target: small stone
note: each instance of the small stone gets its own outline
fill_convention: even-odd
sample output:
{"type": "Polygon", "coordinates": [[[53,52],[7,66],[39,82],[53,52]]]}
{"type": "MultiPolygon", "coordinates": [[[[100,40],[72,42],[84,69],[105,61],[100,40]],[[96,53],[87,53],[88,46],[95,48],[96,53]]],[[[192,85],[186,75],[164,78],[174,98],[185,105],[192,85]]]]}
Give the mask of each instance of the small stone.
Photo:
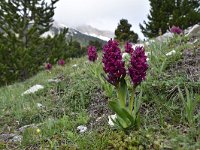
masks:
{"type": "Polygon", "coordinates": [[[111,120],[115,120],[117,117],[117,115],[115,114],[113,115],[109,115],[108,118],[109,119],[108,123],[112,128],[114,126],[114,122],[111,120]]]}
{"type": "Polygon", "coordinates": [[[29,124],[31,125],[26,125],[18,129],[20,132],[24,132],[27,128],[36,128],[38,127],[34,124],[29,124]]]}
{"type": "Polygon", "coordinates": [[[78,133],[82,133],[86,132],[87,128],[86,126],[82,125],[81,125],[77,127],[77,130],[80,132],[78,133]]]}
{"type": "Polygon", "coordinates": [[[0,134],[0,142],[4,142],[10,140],[8,139],[12,139],[15,135],[16,137],[16,134],[11,134],[13,133],[9,134],[0,134]]]}
{"type": "Polygon", "coordinates": [[[48,79],[48,82],[53,83],[58,83],[62,81],[59,79],[48,79]]]}
{"type": "Polygon", "coordinates": [[[22,96],[28,94],[34,93],[38,91],[39,90],[44,88],[44,86],[37,84],[33,86],[21,94],[22,96]]]}
{"type": "Polygon", "coordinates": [[[17,135],[15,136],[9,141],[14,142],[21,142],[23,137],[21,135],[17,135]]]}

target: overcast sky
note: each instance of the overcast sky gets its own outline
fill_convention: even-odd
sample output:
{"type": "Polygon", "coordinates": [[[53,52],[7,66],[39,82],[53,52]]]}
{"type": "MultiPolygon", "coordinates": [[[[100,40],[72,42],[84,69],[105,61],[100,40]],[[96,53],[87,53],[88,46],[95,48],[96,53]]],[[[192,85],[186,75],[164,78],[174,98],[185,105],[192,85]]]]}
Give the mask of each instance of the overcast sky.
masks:
{"type": "Polygon", "coordinates": [[[128,20],[129,23],[132,24],[132,30],[140,35],[138,36],[143,39],[143,36],[141,32],[139,27],[139,23],[143,23],[143,20],[146,20],[149,9],[150,8],[148,0],[60,0],[56,5],[57,7],[55,11],[55,15],[54,18],[57,22],[65,24],[71,27],[73,27],[86,24],[95,27],[99,29],[114,31],[116,28],[119,22],[119,20],[123,18],[128,20]]]}

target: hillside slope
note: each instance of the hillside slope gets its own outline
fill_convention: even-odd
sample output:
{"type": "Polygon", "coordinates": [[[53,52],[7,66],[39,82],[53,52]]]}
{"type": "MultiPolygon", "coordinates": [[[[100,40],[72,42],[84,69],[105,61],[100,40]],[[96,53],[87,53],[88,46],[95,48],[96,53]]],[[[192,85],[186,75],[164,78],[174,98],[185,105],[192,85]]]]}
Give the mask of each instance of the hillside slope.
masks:
{"type": "MultiPolygon", "coordinates": [[[[126,133],[122,131],[111,128],[108,124],[108,115],[113,114],[108,107],[108,101],[117,99],[116,93],[114,88],[102,80],[99,74],[103,72],[101,61],[101,53],[99,53],[99,58],[97,62],[93,63],[89,63],[86,56],[78,59],[71,59],[64,67],[55,65],[51,71],[42,71],[32,78],[23,82],[0,88],[0,149],[103,149],[101,150],[110,149],[200,149],[200,142],[200,79],[199,74],[200,42],[199,38],[191,39],[187,37],[178,36],[162,42],[156,40],[144,48],[148,53],[149,62],[148,60],[149,67],[145,81],[138,87],[136,93],[143,91],[140,112],[141,121],[139,129],[133,129],[126,133]],[[32,94],[21,94],[34,85],[41,85],[45,87],[32,94]],[[191,111],[187,112],[185,103],[188,96],[191,111]],[[192,112],[192,124],[188,120],[188,113],[192,112]],[[178,88],[183,92],[185,100],[182,100],[178,88]],[[188,66],[193,67],[194,71],[188,69],[188,66]]],[[[127,86],[132,86],[129,82],[127,86]]]]}

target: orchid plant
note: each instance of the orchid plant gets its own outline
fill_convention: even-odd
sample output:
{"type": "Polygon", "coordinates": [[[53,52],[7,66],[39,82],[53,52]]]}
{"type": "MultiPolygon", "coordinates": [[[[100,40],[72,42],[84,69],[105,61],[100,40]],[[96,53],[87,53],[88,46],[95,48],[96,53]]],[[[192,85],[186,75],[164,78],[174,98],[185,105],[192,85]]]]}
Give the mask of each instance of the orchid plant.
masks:
{"type": "Polygon", "coordinates": [[[99,72],[97,58],[98,58],[97,51],[95,46],[90,45],[89,47],[88,45],[87,52],[89,63],[89,67],[90,69],[89,70],[96,76],[94,77],[98,77],[98,74],[101,74],[99,72]],[[94,63],[97,62],[96,64],[94,63]]]}
{"type": "Polygon", "coordinates": [[[95,62],[97,60],[98,54],[97,56],[97,51],[95,46],[88,46],[87,52],[88,56],[88,60],[92,62],[95,62]]]}
{"type": "Polygon", "coordinates": [[[117,92],[118,99],[117,101],[115,100],[109,101],[109,107],[115,112],[117,116],[116,119],[111,120],[114,122],[115,126],[125,130],[138,125],[139,121],[139,114],[140,100],[142,95],[142,91],[140,94],[138,99],[135,99],[135,97],[136,87],[141,84],[141,83],[145,78],[147,69],[148,69],[147,61],[147,57],[145,55],[145,51],[143,47],[136,47],[134,51],[131,44],[127,43],[125,44],[126,60],[129,59],[127,67],[126,68],[125,60],[123,60],[121,49],[119,47],[119,43],[116,41],[111,39],[108,42],[103,48],[103,60],[102,58],[103,66],[103,70],[105,71],[106,75],[106,77],[104,74],[104,78],[112,85],[116,88],[117,92]],[[126,75],[130,76],[132,86],[132,90],[129,92],[127,85],[126,79],[127,79],[126,75]]]}

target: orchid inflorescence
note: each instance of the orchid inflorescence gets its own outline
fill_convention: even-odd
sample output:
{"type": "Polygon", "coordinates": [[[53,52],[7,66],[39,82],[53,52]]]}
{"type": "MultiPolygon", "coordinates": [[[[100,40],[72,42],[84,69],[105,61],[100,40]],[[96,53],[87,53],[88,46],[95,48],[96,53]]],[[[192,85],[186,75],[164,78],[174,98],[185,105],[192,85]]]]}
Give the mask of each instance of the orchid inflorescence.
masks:
{"type": "Polygon", "coordinates": [[[147,55],[146,57],[144,47],[136,47],[135,50],[132,48],[132,44],[128,42],[125,45],[125,52],[129,54],[130,54],[130,63],[127,71],[126,72],[125,63],[122,58],[122,53],[119,47],[119,43],[116,41],[111,39],[103,48],[103,57],[102,61],[104,65],[103,68],[105,72],[107,75],[107,81],[112,84],[116,86],[117,86],[121,79],[125,77],[127,73],[131,78],[132,82],[134,85],[138,85],[144,80],[146,75],[146,71],[148,68],[147,59],[147,55]]]}
{"type": "Polygon", "coordinates": [[[89,46],[87,50],[88,50],[87,53],[88,53],[88,57],[89,61],[95,62],[97,60],[98,54],[97,56],[97,51],[95,46],[89,46]]]}
{"type": "Polygon", "coordinates": [[[45,64],[45,69],[47,70],[51,70],[52,68],[52,64],[48,63],[45,64]]]}
{"type": "Polygon", "coordinates": [[[182,29],[181,30],[178,26],[174,26],[174,25],[170,28],[170,32],[174,33],[175,34],[181,34],[183,32],[182,29]]]}
{"type": "Polygon", "coordinates": [[[59,59],[61,60],[58,60],[58,65],[63,66],[65,65],[65,61],[63,59],[59,59]]]}
{"type": "Polygon", "coordinates": [[[126,73],[125,67],[125,63],[123,62],[120,48],[119,47],[118,48],[119,44],[117,41],[113,41],[112,38],[103,48],[103,57],[102,61],[104,65],[103,70],[104,68],[105,74],[106,72],[108,77],[107,81],[115,86],[119,83],[120,79],[125,77],[126,73]]]}

